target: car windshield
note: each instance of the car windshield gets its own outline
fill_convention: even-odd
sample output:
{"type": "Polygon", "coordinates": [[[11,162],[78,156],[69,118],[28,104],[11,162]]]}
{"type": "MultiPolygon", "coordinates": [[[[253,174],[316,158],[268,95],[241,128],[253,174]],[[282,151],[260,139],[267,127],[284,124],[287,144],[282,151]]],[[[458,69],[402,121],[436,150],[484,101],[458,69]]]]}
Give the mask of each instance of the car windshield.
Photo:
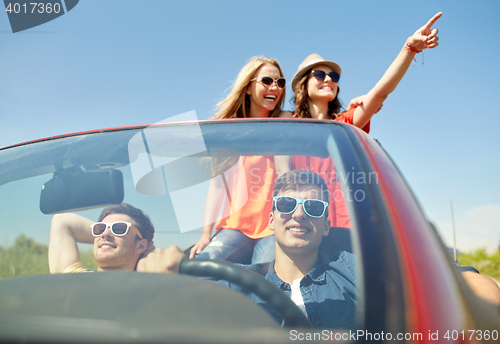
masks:
{"type": "MultiPolygon", "coordinates": [[[[254,123],[216,125],[210,124],[200,125],[193,123],[85,134],[23,145],[2,151],[2,168],[0,174],[2,193],[1,204],[3,245],[10,246],[21,234],[42,243],[48,243],[48,233],[52,216],[40,210],[40,195],[43,185],[56,175],[79,168],[89,171],[117,169],[123,174],[124,201],[144,210],[156,224],[154,243],[161,248],[173,244],[188,248],[197,241],[203,224],[203,218],[209,183],[217,169],[212,166],[213,158],[228,162],[225,172],[238,165],[237,161],[253,156],[272,158],[276,155],[290,155],[328,158],[338,150],[332,131],[341,130],[335,126],[312,125],[303,127],[288,123],[269,123],[264,126],[254,123]]],[[[260,183],[264,176],[256,169],[246,176],[248,185],[260,183]]],[[[85,217],[97,219],[103,207],[78,211],[85,217]]],[[[252,199],[252,188],[245,197],[252,199]]]]}
{"type": "MultiPolygon", "coordinates": [[[[0,150],[0,197],[1,278],[8,279],[25,275],[49,274],[48,253],[51,223],[55,214],[75,213],[96,222],[103,208],[110,204],[124,202],[143,210],[149,216],[155,227],[154,242],[156,248],[177,245],[189,255],[191,247],[199,241],[204,226],[215,226],[213,233],[232,224],[231,219],[253,204],[255,215],[240,218],[249,234],[254,226],[261,226],[268,231],[269,212],[266,207],[272,200],[272,189],[278,176],[275,165],[279,159],[290,159],[296,165],[315,172],[336,188],[330,190],[332,198],[327,201],[331,230],[328,236],[324,236],[320,252],[327,257],[345,249],[355,255],[352,271],[356,292],[342,295],[342,299],[352,298],[352,309],[338,308],[340,313],[349,312],[356,315],[350,329],[364,327],[365,295],[363,281],[365,277],[361,261],[366,253],[360,250],[358,240],[363,223],[382,223],[382,219],[375,220],[373,200],[376,195],[369,189],[378,182],[376,173],[371,173],[365,161],[357,156],[354,137],[348,126],[336,122],[283,120],[229,120],[223,121],[181,122],[113,129],[78,134],[38,141],[0,150]],[[213,215],[207,217],[207,209],[220,204],[209,190],[211,185],[219,185],[223,201],[213,215]],[[267,188],[269,193],[263,193],[261,188],[267,188]]],[[[97,269],[93,255],[93,244],[78,243],[83,268],[97,269]]],[[[319,203],[302,203],[303,209],[317,218],[322,216],[323,205],[319,203]]],[[[277,210],[292,212],[299,205],[280,203],[277,210]]],[[[299,198],[321,199],[321,196],[287,193],[282,194],[299,198]]],[[[219,317],[217,310],[212,310],[206,317],[219,317]]],[[[237,263],[250,264],[250,258],[237,263]]],[[[379,145],[366,136],[374,147],[379,145]]],[[[337,329],[346,328],[340,321],[337,329]]],[[[249,311],[243,307],[238,315],[249,311]]],[[[306,232],[301,228],[292,230],[306,232]]]]}

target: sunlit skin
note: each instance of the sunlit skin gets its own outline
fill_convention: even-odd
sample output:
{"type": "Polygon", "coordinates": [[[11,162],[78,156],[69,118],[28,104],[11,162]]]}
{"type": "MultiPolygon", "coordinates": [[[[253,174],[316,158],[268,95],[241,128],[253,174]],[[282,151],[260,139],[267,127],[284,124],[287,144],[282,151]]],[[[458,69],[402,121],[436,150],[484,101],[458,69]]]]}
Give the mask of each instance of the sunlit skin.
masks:
{"type": "MultiPolygon", "coordinates": [[[[94,244],[93,253],[98,266],[98,271],[115,270],[133,270],[137,260],[141,254],[147,249],[148,243],[146,239],[142,239],[136,240],[138,229],[133,225],[125,236],[115,236],[109,227],[98,237],[94,238],[94,244]]],[[[110,214],[103,219],[102,222],[111,223],[119,221],[129,222],[133,224],[135,223],[128,215],[122,214],[110,214]]]]}
{"type": "Polygon", "coordinates": [[[250,97],[250,106],[249,117],[256,118],[269,117],[270,112],[276,108],[283,94],[283,89],[277,87],[276,83],[274,83],[268,87],[259,82],[261,77],[270,77],[274,79],[281,77],[279,70],[274,64],[265,64],[259,68],[253,78],[258,79],[251,82],[247,88],[246,92],[250,97]]]}

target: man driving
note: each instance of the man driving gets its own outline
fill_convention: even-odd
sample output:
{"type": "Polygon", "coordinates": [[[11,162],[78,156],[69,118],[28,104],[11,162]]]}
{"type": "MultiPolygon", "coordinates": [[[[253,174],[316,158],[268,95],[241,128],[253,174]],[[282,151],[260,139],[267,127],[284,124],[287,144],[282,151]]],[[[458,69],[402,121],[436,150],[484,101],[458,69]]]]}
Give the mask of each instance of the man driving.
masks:
{"type": "MultiPolygon", "coordinates": [[[[251,265],[247,267],[264,275],[266,279],[286,293],[308,317],[315,328],[337,328],[354,329],[356,324],[356,314],[358,309],[356,298],[358,293],[353,254],[343,251],[330,256],[318,252],[323,237],[328,236],[331,224],[328,218],[328,206],[329,194],[327,186],[323,179],[313,172],[303,169],[298,169],[286,173],[277,180],[273,193],[273,208],[269,216],[269,228],[275,232],[276,240],[276,260],[270,263],[251,265]]],[[[249,294],[250,298],[267,309],[280,324],[284,320],[262,300],[254,294],[249,294]]],[[[242,290],[237,286],[229,284],[232,288],[242,290]]]]}

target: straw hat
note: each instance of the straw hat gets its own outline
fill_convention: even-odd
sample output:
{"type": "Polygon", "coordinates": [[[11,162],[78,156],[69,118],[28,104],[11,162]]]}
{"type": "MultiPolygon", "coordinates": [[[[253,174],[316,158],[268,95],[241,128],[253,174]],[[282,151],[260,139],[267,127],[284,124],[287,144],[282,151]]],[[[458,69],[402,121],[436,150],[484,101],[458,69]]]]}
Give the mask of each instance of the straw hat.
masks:
{"type": "Polygon", "coordinates": [[[318,65],[324,65],[329,66],[332,70],[340,75],[341,73],[341,69],[337,63],[331,61],[327,61],[318,54],[314,53],[305,58],[299,66],[297,71],[293,77],[292,82],[292,90],[296,93],[296,88],[300,79],[302,78],[307,71],[318,65]]]}

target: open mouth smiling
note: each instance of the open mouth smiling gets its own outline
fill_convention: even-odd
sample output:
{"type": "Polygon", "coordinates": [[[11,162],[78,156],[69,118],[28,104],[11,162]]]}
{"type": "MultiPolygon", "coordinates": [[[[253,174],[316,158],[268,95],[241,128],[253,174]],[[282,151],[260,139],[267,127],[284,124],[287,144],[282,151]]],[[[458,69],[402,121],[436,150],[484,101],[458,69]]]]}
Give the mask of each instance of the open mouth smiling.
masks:
{"type": "Polygon", "coordinates": [[[264,98],[265,99],[269,101],[276,101],[277,99],[277,95],[265,95],[264,98]]]}
{"type": "Polygon", "coordinates": [[[116,248],[116,245],[114,245],[108,242],[104,242],[104,243],[99,244],[99,248],[107,249],[116,248]]]}
{"type": "Polygon", "coordinates": [[[292,233],[303,234],[309,233],[311,231],[307,228],[301,227],[302,226],[292,225],[294,226],[287,227],[286,230],[292,232],[292,233]]]}

